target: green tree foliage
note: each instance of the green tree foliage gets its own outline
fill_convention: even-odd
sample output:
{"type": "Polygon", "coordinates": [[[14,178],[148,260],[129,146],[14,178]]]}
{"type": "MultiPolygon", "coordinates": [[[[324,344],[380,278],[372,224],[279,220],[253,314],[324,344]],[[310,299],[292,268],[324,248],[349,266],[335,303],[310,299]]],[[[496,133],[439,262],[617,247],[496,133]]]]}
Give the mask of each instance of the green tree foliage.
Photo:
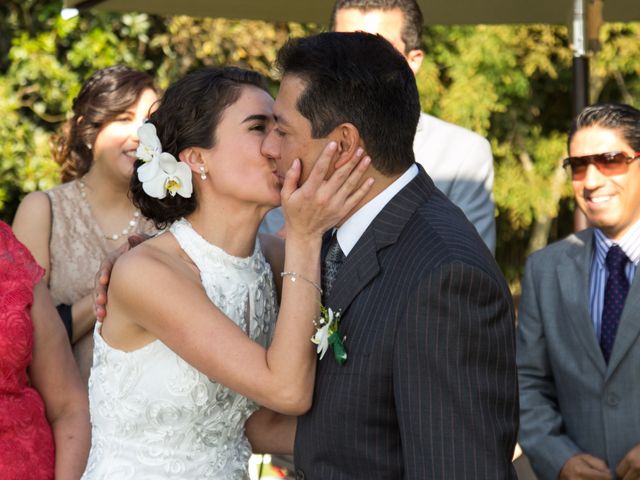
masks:
{"type": "MultiPolygon", "coordinates": [[[[498,246],[496,257],[516,291],[526,255],[571,232],[573,203],[571,186],[561,166],[561,160],[566,154],[566,132],[572,117],[571,74],[572,57],[567,28],[562,26],[529,25],[515,26],[436,27],[427,29],[425,40],[427,59],[418,79],[423,108],[446,120],[468,127],[490,139],[495,157],[495,177],[494,192],[497,208],[498,246]]],[[[640,95],[640,23],[605,24],[600,33],[601,50],[591,58],[591,98],[593,102],[606,101],[623,102],[638,106],[640,95]]]]}
{"type": "MultiPolygon", "coordinates": [[[[69,114],[71,103],[83,80],[97,69],[120,62],[152,73],[162,89],[190,70],[203,66],[234,64],[254,69],[272,78],[275,92],[277,77],[271,66],[277,51],[289,36],[303,36],[320,31],[320,26],[285,23],[152,16],[141,13],[120,15],[93,11],[65,21],[59,16],[61,1],[11,0],[0,3],[0,218],[10,222],[20,199],[28,192],[51,187],[58,182],[58,167],[51,159],[49,143],[69,114]]],[[[526,26],[481,26],[429,27],[423,39],[427,58],[418,78],[423,110],[476,131],[491,140],[495,158],[495,189],[498,229],[498,259],[509,279],[517,282],[526,254],[571,231],[571,188],[559,162],[566,152],[566,130],[571,117],[571,54],[566,27],[534,25],[526,26]]],[[[595,101],[621,101],[637,105],[640,94],[640,23],[604,25],[600,34],[601,48],[591,59],[591,98],[595,101]]]]}

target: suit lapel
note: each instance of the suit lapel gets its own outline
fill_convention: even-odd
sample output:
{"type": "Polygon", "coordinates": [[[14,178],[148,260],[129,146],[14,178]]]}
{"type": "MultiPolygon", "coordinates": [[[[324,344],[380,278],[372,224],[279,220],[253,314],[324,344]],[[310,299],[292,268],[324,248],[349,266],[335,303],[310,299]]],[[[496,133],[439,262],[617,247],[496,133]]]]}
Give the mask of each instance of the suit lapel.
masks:
{"type": "Polygon", "coordinates": [[[435,186],[422,167],[418,164],[419,174],[397,194],[391,200],[376,217],[367,229],[346,258],[339,272],[327,301],[328,305],[344,314],[354,299],[370,281],[379,274],[380,270],[378,251],[396,242],[400,234],[418,206],[425,202],[435,190],[435,186]]]}
{"type": "Polygon", "coordinates": [[[576,242],[556,268],[557,275],[559,280],[560,296],[565,307],[564,311],[586,353],[591,359],[604,377],[606,365],[600,349],[592,323],[589,308],[589,279],[593,248],[593,231],[590,229],[578,234],[576,242]]]}
{"type": "Polygon", "coordinates": [[[640,331],[640,270],[637,270],[632,284],[630,287],[620,321],[607,371],[607,376],[610,376],[623,358],[627,352],[636,341],[640,331]]]}
{"type": "Polygon", "coordinates": [[[379,273],[380,269],[375,246],[375,239],[367,231],[347,257],[341,267],[335,280],[328,299],[328,305],[335,309],[344,313],[358,293],[379,273]]]}

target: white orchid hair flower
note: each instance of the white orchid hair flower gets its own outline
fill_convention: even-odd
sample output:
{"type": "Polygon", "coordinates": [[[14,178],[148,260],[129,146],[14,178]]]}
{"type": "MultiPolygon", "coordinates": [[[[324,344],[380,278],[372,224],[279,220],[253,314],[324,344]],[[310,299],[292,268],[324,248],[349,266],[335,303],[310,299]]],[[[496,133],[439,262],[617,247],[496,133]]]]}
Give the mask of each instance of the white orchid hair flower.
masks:
{"type": "Polygon", "coordinates": [[[147,122],[138,128],[137,132],[139,140],[139,144],[136,151],[136,156],[145,163],[137,168],[137,176],[143,187],[144,192],[151,197],[161,199],[165,198],[168,191],[171,196],[179,195],[185,198],[190,198],[193,190],[192,173],[189,167],[183,162],[179,161],[171,154],[167,152],[162,152],[162,146],[154,124],[147,122]]]}
{"type": "Polygon", "coordinates": [[[192,177],[192,172],[188,165],[181,161],[177,161],[175,157],[169,153],[163,151],[158,158],[145,165],[141,166],[138,170],[138,178],[141,182],[144,190],[147,195],[155,198],[162,199],[166,197],[167,192],[172,196],[179,195],[185,198],[190,198],[193,190],[192,177]],[[142,169],[148,167],[145,171],[142,169]]]}
{"type": "Polygon", "coordinates": [[[139,144],[136,151],[136,157],[145,162],[151,162],[159,157],[162,152],[162,148],[161,143],[157,135],[155,125],[147,122],[142,125],[138,128],[137,133],[139,140],[139,144]]]}

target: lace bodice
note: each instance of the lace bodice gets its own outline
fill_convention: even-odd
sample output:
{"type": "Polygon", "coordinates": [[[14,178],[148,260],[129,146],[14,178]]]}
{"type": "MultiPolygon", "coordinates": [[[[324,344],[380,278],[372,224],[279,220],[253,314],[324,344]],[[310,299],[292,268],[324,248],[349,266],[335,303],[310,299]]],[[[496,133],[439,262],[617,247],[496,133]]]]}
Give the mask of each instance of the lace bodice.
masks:
{"type": "MultiPolygon", "coordinates": [[[[179,357],[159,340],[132,352],[125,352],[112,348],[101,338],[99,324],[95,333],[94,363],[89,384],[92,426],[92,445],[88,466],[83,479],[208,479],[231,480],[248,478],[248,461],[251,453],[250,446],[244,434],[244,422],[259,407],[254,402],[209,379],[179,357]]],[[[253,256],[246,258],[237,258],[208,243],[194,231],[186,220],[180,220],[169,228],[182,248],[199,268],[203,285],[210,299],[253,339],[266,346],[271,337],[277,307],[272,274],[257,241],[253,256]]],[[[188,309],[185,305],[185,321],[188,321],[188,309]]]]}

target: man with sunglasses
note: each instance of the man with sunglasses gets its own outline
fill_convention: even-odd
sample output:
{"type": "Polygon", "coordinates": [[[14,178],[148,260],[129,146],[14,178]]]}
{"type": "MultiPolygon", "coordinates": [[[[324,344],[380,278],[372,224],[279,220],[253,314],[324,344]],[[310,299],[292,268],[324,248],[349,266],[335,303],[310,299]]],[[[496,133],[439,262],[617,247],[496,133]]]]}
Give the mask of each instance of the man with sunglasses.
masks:
{"type": "Polygon", "coordinates": [[[636,274],[640,258],[640,111],[626,105],[603,104],[586,108],[574,121],[569,134],[569,157],[564,162],[572,181],[576,203],[586,216],[591,227],[533,254],[528,260],[522,287],[517,344],[521,410],[520,443],[540,479],[640,479],[640,280],[636,274]]]}

